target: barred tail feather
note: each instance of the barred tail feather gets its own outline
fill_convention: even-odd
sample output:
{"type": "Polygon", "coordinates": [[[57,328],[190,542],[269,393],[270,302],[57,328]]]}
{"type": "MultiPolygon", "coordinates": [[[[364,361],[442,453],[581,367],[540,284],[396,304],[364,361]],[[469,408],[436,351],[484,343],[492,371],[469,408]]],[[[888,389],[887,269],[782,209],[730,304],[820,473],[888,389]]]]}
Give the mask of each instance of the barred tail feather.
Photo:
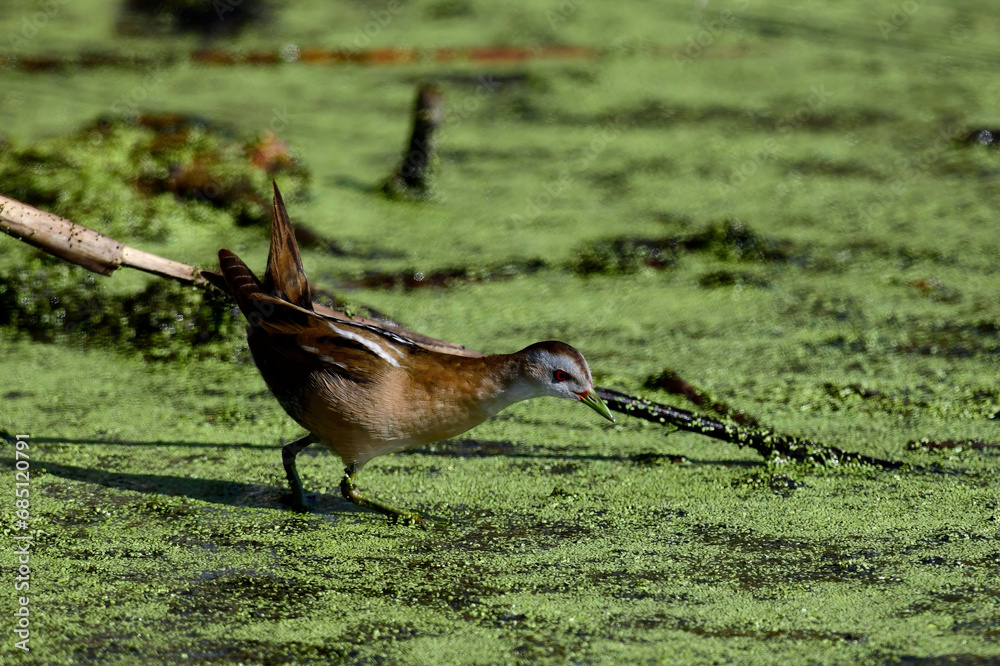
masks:
{"type": "Polygon", "coordinates": [[[257,310],[255,302],[265,293],[259,280],[239,257],[234,253],[226,249],[219,249],[219,262],[226,289],[235,299],[241,311],[248,320],[257,310]]]}

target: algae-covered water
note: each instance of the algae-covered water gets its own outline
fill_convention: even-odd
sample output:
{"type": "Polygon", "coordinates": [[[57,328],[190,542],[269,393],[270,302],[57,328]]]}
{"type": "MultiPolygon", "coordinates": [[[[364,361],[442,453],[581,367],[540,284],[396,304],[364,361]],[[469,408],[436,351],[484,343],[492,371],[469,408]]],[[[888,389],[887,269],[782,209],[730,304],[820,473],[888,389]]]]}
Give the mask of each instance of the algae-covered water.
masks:
{"type": "MultiPolygon", "coordinates": [[[[205,65],[190,59],[203,37],[118,33],[119,9],[109,2],[6,2],[0,9],[0,130],[8,156],[53,151],[101,117],[145,112],[192,114],[236,137],[275,131],[311,176],[288,202],[291,216],[348,251],[303,250],[306,270],[317,287],[390,315],[415,330],[485,351],[512,351],[538,339],[563,339],[584,351],[599,385],[702,411],[647,382],[667,370],[780,432],[908,464],[900,470],[764,462],[754,451],[621,416],[615,426],[577,405],[545,399],[519,404],[456,440],[374,460],[358,478],[362,488],[389,502],[445,519],[431,531],[393,525],[339,497],[340,459],[308,448],[298,465],[315,511],[303,516],[287,510],[279,445],[303,434],[272,399],[236,335],[224,333],[203,353],[179,354],[166,324],[154,354],[133,339],[134,324],[97,319],[60,333],[60,293],[116,308],[155,280],[124,270],[90,284],[83,268],[61,273],[40,303],[0,300],[34,327],[0,326],[2,604],[0,663],[962,663],[1000,663],[1000,491],[1000,318],[997,220],[1000,207],[1000,152],[973,139],[998,126],[1000,12],[989,2],[780,3],[763,1],[603,4],[592,2],[275,3],[264,26],[206,45],[239,53],[295,53],[288,48],[416,48],[425,58],[391,65],[325,64],[205,65]],[[398,163],[418,83],[440,83],[448,112],[441,133],[435,201],[417,204],[383,199],[374,190],[398,163]],[[531,47],[526,58],[439,58],[432,48],[531,47]],[[17,435],[27,435],[29,505],[16,506],[17,435]],[[96,51],[153,60],[84,67],[78,59],[96,51]],[[416,274],[465,276],[412,290],[416,274]],[[28,644],[14,632],[27,607],[28,644]],[[27,66],[45,56],[62,66],[27,66]]],[[[121,238],[137,215],[111,186],[99,152],[65,159],[78,176],[60,187],[94,226],[142,249],[207,268],[226,245],[260,271],[267,252],[267,225],[233,225],[201,203],[167,200],[157,233],[121,238]]],[[[0,279],[23,285],[57,270],[12,238],[0,237],[0,279]]]]}

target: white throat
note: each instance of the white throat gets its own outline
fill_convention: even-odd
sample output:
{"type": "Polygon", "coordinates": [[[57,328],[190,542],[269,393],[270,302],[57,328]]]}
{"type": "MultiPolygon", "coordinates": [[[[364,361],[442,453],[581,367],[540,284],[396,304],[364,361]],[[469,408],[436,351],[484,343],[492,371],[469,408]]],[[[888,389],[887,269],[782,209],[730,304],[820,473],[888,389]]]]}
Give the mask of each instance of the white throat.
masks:
{"type": "Polygon", "coordinates": [[[529,399],[546,395],[546,393],[539,391],[537,386],[530,381],[524,378],[520,378],[493,397],[485,401],[483,405],[492,417],[504,409],[516,403],[529,399]]]}

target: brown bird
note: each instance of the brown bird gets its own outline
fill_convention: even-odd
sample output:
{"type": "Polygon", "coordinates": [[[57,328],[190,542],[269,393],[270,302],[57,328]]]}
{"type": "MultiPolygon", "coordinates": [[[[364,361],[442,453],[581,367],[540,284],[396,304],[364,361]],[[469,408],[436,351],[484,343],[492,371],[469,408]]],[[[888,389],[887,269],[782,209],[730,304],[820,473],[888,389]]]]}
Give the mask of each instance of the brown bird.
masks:
{"type": "Polygon", "coordinates": [[[463,433],[518,401],[548,395],[584,403],[611,421],[615,421],[607,406],[596,394],[587,362],[575,348],[558,341],[537,342],[515,353],[478,356],[441,351],[448,346],[427,344],[429,339],[315,311],[295,237],[276,183],[274,187],[274,217],[267,269],[261,282],[237,255],[223,248],[219,252],[221,274],[202,272],[210,282],[233,296],[248,322],[248,347],[265,381],[285,411],[310,434],[284,446],[282,458],[296,510],[307,510],[304,490],[296,469],[296,454],[318,440],[340,456],[347,468],[340,489],[347,500],[407,522],[427,522],[415,513],[397,510],[363,495],[355,484],[355,476],[372,457],[433,443],[463,433]]]}

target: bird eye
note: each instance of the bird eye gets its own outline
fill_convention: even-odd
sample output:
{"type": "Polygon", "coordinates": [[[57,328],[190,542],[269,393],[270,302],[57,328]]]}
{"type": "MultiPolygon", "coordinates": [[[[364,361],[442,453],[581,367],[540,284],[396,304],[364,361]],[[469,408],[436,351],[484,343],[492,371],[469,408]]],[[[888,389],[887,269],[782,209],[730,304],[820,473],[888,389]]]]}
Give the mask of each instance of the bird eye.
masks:
{"type": "Polygon", "coordinates": [[[555,382],[563,382],[569,380],[569,375],[565,371],[561,369],[554,370],[553,378],[555,382]]]}

